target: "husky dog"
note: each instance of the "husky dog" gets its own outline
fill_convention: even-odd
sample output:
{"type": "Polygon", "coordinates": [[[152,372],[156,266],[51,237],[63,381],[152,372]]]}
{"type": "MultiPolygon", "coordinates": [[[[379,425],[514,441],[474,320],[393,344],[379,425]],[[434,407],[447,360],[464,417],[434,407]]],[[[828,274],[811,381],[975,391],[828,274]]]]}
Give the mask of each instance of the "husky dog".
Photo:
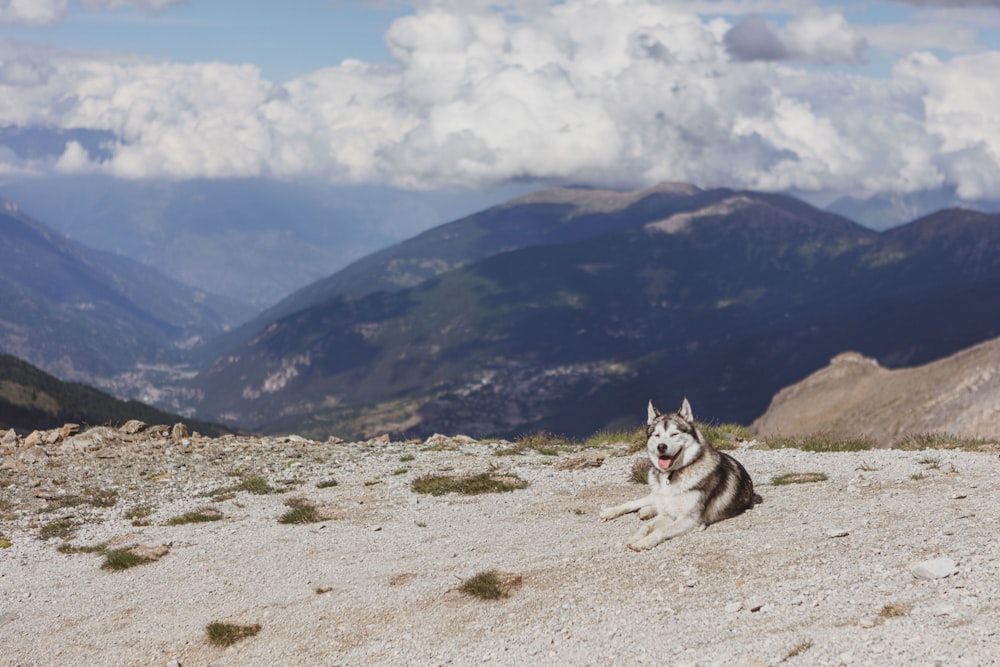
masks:
{"type": "Polygon", "coordinates": [[[685,397],[678,413],[660,413],[650,400],[648,407],[647,434],[647,452],[652,465],[648,475],[650,493],[643,498],[614,507],[603,509],[600,514],[601,520],[610,520],[631,512],[638,512],[640,518],[657,517],[637,531],[628,544],[630,549],[640,551],[652,548],[664,541],[734,516],[750,508],[759,497],[755,495],[751,478],[741,464],[734,458],[713,448],[696,427],[689,402],[685,397]]]}

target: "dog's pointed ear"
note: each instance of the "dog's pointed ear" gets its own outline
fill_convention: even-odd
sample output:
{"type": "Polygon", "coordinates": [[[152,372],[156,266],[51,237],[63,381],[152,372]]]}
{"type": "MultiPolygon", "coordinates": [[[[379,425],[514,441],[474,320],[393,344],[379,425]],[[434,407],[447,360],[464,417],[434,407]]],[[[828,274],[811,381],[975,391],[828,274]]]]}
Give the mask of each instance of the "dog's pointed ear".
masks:
{"type": "Polygon", "coordinates": [[[687,398],[684,397],[678,414],[681,418],[690,423],[694,423],[694,420],[691,406],[687,398]]]}
{"type": "Polygon", "coordinates": [[[651,425],[660,414],[660,413],[654,405],[652,401],[650,400],[648,405],[647,424],[651,425]]]}

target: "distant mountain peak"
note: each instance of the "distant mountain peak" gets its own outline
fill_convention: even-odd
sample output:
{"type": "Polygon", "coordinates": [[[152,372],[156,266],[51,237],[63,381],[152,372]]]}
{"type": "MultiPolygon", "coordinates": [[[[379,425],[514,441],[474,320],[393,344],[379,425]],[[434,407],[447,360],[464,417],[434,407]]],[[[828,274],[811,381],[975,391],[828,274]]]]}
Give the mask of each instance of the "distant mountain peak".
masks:
{"type": "Polygon", "coordinates": [[[613,213],[624,209],[646,197],[656,194],[668,194],[680,196],[690,196],[703,191],[696,186],[684,183],[664,182],[645,189],[629,191],[567,187],[555,187],[534,192],[506,203],[508,207],[533,204],[570,204],[576,206],[578,214],[591,213],[613,213]]]}

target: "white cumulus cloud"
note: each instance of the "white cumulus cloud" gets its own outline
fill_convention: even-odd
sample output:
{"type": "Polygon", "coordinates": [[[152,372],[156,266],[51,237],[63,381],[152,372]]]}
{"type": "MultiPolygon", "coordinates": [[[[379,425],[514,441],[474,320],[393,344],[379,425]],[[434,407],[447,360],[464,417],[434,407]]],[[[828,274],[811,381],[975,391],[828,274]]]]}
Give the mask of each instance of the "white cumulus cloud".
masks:
{"type": "Polygon", "coordinates": [[[256,67],[211,63],[181,64],[47,52],[19,62],[16,50],[0,43],[0,125],[90,128],[119,137],[98,156],[70,143],[57,162],[62,171],[96,170],[126,178],[238,177],[322,178],[341,183],[375,182],[415,188],[478,187],[523,180],[639,186],[666,180],[778,190],[787,189],[858,195],[955,185],[965,197],[1000,196],[1000,89],[994,84],[1000,53],[973,52],[946,61],[925,53],[910,54],[885,78],[847,74],[843,65],[864,59],[866,39],[840,13],[810,9],[779,26],[758,17],[733,21],[690,9],[697,4],[651,0],[568,0],[558,4],[526,0],[513,16],[494,11],[489,3],[434,2],[395,22],[384,38],[395,64],[375,65],[350,60],[280,84],[265,80],[256,67]]]}

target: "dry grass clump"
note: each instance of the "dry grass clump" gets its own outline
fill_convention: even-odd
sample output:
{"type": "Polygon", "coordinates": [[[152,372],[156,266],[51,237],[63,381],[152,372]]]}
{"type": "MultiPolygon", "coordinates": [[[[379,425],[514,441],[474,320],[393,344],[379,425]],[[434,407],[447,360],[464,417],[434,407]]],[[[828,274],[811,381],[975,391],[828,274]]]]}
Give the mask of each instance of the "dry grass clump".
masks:
{"type": "Polygon", "coordinates": [[[629,446],[629,451],[633,452],[645,447],[646,441],[646,434],[645,427],[638,427],[630,430],[616,430],[602,431],[595,434],[583,441],[582,445],[584,448],[601,447],[619,444],[625,444],[629,446]]]}
{"type": "Polygon", "coordinates": [[[972,438],[965,438],[942,433],[924,433],[908,435],[892,445],[893,449],[909,451],[928,449],[960,449],[970,451],[997,451],[1000,447],[995,441],[972,438]]]}
{"type": "Polygon", "coordinates": [[[131,548],[120,548],[104,552],[105,559],[100,569],[115,571],[120,571],[144,564],[154,562],[155,559],[142,556],[132,551],[131,548]]]}
{"type": "Polygon", "coordinates": [[[697,427],[711,446],[718,450],[733,450],[738,448],[741,442],[753,440],[753,436],[747,428],[741,425],[733,423],[725,423],[714,425],[698,423],[697,427]]]}
{"type": "Polygon", "coordinates": [[[511,447],[496,450],[494,454],[499,456],[524,454],[529,450],[533,450],[540,454],[545,455],[555,456],[562,452],[573,450],[574,444],[567,438],[543,431],[519,437],[511,447]]]}
{"type": "Polygon", "coordinates": [[[512,591],[523,583],[523,576],[501,572],[494,570],[490,570],[481,572],[466,580],[459,586],[458,590],[467,595],[483,600],[495,600],[509,597],[512,591]]]}
{"type": "Polygon", "coordinates": [[[39,531],[39,537],[43,540],[47,540],[53,538],[70,539],[75,531],[76,523],[69,519],[60,519],[44,524],[39,531]]]}
{"type": "Polygon", "coordinates": [[[806,436],[795,436],[767,438],[763,444],[763,449],[777,449],[792,448],[814,452],[848,452],[863,451],[872,449],[876,446],[873,441],[866,438],[838,438],[823,434],[815,434],[806,436]]]}
{"type": "Polygon", "coordinates": [[[281,492],[269,484],[265,478],[259,475],[255,475],[246,477],[236,484],[220,487],[203,495],[211,497],[217,501],[227,500],[234,497],[235,493],[242,491],[258,495],[264,495],[281,492]]]}
{"type": "Polygon", "coordinates": [[[325,520],[319,511],[318,507],[306,498],[298,497],[288,499],[285,503],[290,509],[279,517],[278,522],[284,524],[303,524],[319,522],[325,520]]]}
{"type": "Polygon", "coordinates": [[[879,617],[884,618],[891,618],[904,616],[908,612],[907,608],[902,605],[893,603],[883,606],[879,613],[879,617]]]}
{"type": "Polygon", "coordinates": [[[771,478],[771,484],[775,486],[793,484],[810,483],[824,481],[828,479],[827,474],[816,472],[808,472],[806,473],[789,473],[771,478]]]}
{"type": "Polygon", "coordinates": [[[504,474],[487,472],[476,475],[449,476],[435,475],[427,475],[414,480],[410,486],[415,492],[437,496],[449,493],[456,493],[466,495],[475,495],[487,493],[507,492],[528,487],[528,482],[513,474],[504,474]]]}
{"type": "Polygon", "coordinates": [[[258,624],[238,624],[219,622],[212,622],[206,626],[206,634],[208,642],[214,646],[223,647],[228,647],[245,638],[256,636],[262,627],[258,624]]]}
{"type": "Polygon", "coordinates": [[[648,484],[648,479],[649,471],[652,467],[652,463],[648,457],[644,457],[634,462],[630,470],[629,481],[638,484],[648,484]]]}
{"type": "Polygon", "coordinates": [[[220,520],[224,517],[221,512],[214,508],[201,508],[203,509],[194,510],[167,520],[166,525],[171,526],[185,525],[185,524],[215,521],[220,520]]]}

